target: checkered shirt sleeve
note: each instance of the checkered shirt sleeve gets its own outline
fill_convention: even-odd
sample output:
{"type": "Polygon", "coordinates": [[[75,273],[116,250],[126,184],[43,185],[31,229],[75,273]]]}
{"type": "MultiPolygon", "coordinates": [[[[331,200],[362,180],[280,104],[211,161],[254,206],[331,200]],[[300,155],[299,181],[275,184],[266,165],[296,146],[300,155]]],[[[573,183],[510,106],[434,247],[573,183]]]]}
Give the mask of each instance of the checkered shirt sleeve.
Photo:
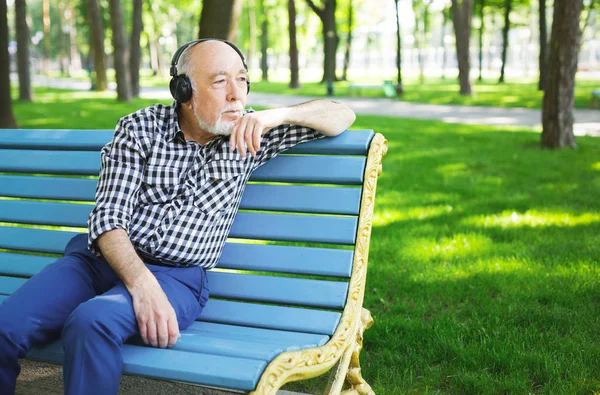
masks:
{"type": "Polygon", "coordinates": [[[129,224],[134,204],[137,199],[137,193],[141,183],[143,172],[145,156],[134,136],[134,129],[130,120],[123,117],[116,126],[116,131],[112,142],[105,145],[101,151],[101,168],[96,191],[96,205],[90,214],[88,221],[89,237],[89,248],[98,256],[99,252],[95,247],[95,242],[102,233],[119,228],[129,231],[129,224]]]}

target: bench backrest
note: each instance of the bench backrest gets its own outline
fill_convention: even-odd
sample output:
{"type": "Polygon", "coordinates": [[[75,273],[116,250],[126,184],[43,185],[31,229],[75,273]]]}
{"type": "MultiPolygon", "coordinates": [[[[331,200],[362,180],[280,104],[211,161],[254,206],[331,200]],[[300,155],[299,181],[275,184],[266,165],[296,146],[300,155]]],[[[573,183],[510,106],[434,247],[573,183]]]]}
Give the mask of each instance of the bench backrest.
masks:
{"type": "MultiPolygon", "coordinates": [[[[244,193],[240,208],[218,266],[209,272],[211,300],[200,318],[206,321],[333,335],[347,300],[349,283],[352,274],[364,175],[369,146],[374,136],[373,131],[353,130],[339,136],[299,145],[269,162],[254,173],[244,193]]],[[[15,290],[28,278],[60,255],[68,240],[76,233],[86,232],[87,217],[92,208],[99,169],[99,150],[112,138],[113,130],[0,130],[0,301],[15,290]]]]}

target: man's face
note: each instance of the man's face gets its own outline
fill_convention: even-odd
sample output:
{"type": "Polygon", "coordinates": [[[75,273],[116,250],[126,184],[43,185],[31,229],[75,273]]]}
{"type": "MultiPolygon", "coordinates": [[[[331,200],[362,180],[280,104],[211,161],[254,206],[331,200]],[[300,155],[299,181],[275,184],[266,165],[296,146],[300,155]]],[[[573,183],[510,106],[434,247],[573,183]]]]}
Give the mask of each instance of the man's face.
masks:
{"type": "Polygon", "coordinates": [[[209,41],[198,44],[191,55],[196,67],[191,76],[194,82],[195,88],[191,101],[193,112],[200,128],[201,129],[212,134],[230,135],[237,121],[242,117],[245,106],[247,94],[247,73],[240,57],[234,50],[225,43],[214,41],[209,41]]]}

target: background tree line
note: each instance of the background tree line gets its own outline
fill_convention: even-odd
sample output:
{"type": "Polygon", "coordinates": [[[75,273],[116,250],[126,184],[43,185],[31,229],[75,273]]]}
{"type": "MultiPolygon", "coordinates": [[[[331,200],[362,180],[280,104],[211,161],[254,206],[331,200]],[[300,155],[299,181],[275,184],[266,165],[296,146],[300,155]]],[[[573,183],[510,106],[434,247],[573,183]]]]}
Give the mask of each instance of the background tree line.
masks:
{"type": "MultiPolygon", "coordinates": [[[[368,18],[368,9],[386,3],[394,4],[396,12],[396,44],[397,92],[402,95],[402,45],[408,32],[402,28],[400,7],[409,5],[415,18],[410,36],[422,79],[425,66],[424,55],[426,48],[432,46],[432,26],[442,26],[441,47],[448,48],[446,37],[453,31],[460,94],[472,95],[471,74],[475,64],[482,79],[485,36],[502,29],[501,65],[498,77],[499,84],[504,82],[511,29],[528,24],[534,19],[539,20],[539,88],[554,92],[569,90],[573,85],[582,34],[588,29],[590,38],[597,35],[600,0],[379,0],[375,2],[356,0],[182,0],[175,3],[164,0],[65,0],[57,3],[46,0],[0,0],[5,9],[0,11],[3,21],[0,31],[1,48],[8,48],[8,42],[16,42],[16,62],[19,79],[19,100],[32,100],[31,71],[48,73],[52,64],[58,64],[62,76],[75,76],[85,69],[91,78],[93,89],[100,91],[108,89],[108,71],[114,69],[118,100],[127,101],[139,94],[140,69],[148,69],[155,75],[165,79],[171,54],[184,42],[200,37],[216,37],[229,39],[239,45],[247,55],[249,65],[260,64],[262,80],[269,80],[270,59],[285,53],[290,73],[290,87],[300,86],[300,55],[309,56],[317,51],[322,53],[322,81],[332,88],[334,81],[348,79],[348,71],[353,51],[353,37],[382,22],[368,18]],[[564,51],[574,63],[562,64],[567,57],[557,57],[552,64],[552,51],[548,48],[549,28],[556,23],[552,31],[569,33],[558,34],[550,44],[556,54],[564,51]],[[475,48],[478,53],[476,62],[471,59],[475,48]],[[571,7],[566,14],[561,13],[564,5],[571,7]]],[[[4,80],[0,83],[0,112],[7,112],[5,119],[10,119],[10,97],[8,76],[10,61],[0,62],[0,74],[4,80]]],[[[561,111],[568,111],[569,102],[562,93],[553,107],[561,111]]],[[[443,73],[448,59],[444,54],[440,67],[443,73]]],[[[369,35],[366,45],[376,45],[369,35]]]]}

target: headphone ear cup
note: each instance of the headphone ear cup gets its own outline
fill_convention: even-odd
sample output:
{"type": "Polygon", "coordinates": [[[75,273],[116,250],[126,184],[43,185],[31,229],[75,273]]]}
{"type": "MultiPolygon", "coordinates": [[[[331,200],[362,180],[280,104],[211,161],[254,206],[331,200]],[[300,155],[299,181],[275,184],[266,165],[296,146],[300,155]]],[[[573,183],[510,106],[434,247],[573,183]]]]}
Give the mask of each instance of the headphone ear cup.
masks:
{"type": "Polygon", "coordinates": [[[190,100],[192,93],[192,89],[191,84],[187,76],[183,75],[178,75],[173,77],[170,83],[169,87],[172,95],[175,100],[180,103],[184,103],[190,100]]]}

